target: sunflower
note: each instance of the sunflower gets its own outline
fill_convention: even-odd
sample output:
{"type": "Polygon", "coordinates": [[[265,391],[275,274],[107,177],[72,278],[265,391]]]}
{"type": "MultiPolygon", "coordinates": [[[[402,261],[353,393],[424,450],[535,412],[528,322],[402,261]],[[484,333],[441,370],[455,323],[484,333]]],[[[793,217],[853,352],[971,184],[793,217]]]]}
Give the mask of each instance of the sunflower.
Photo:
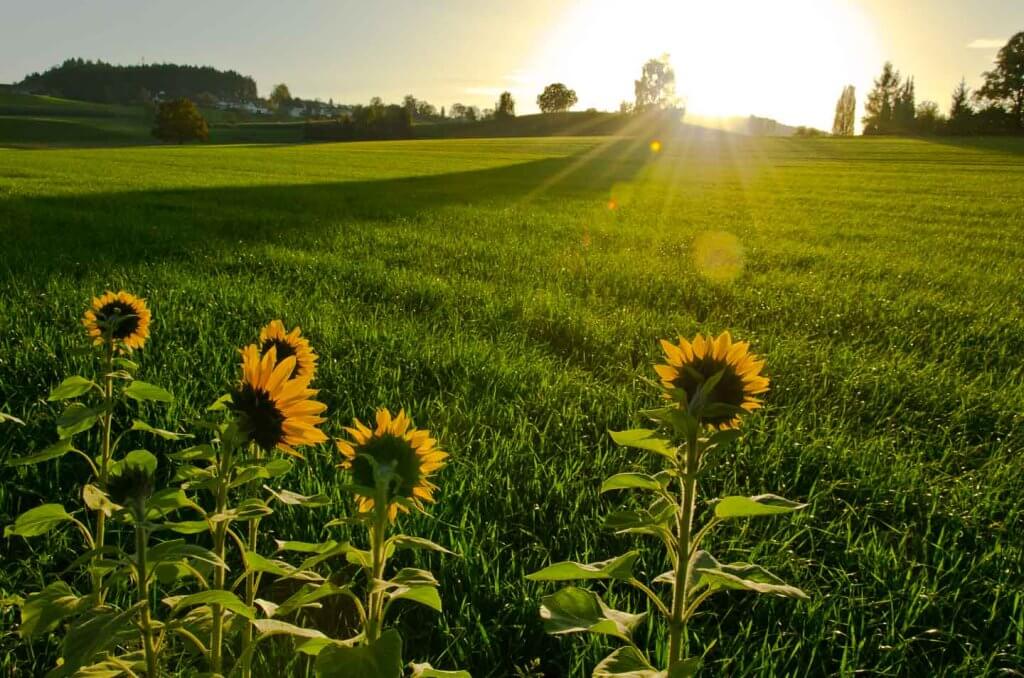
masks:
{"type": "Polygon", "coordinates": [[[301,336],[301,330],[298,326],[287,333],[281,320],[274,320],[261,330],[259,337],[261,348],[261,353],[265,355],[271,348],[276,348],[277,361],[281,362],[294,355],[296,359],[296,366],[291,378],[312,380],[315,372],[318,357],[311,347],[309,341],[301,336]]]}
{"type": "Polygon", "coordinates": [[[94,344],[101,345],[109,339],[115,344],[120,344],[129,350],[142,348],[149,335],[149,329],[151,314],[143,299],[122,290],[116,293],[108,291],[104,294],[93,299],[90,306],[83,315],[82,322],[86,329],[88,335],[94,339],[94,344]]]}
{"type": "Polygon", "coordinates": [[[258,345],[252,344],[242,350],[242,381],[232,395],[230,408],[239,414],[240,428],[249,439],[266,452],[276,448],[301,458],[292,446],[315,444],[328,440],[325,434],[316,427],[325,420],[321,415],[327,406],[312,399],[318,392],[308,388],[309,379],[291,379],[296,366],[296,357],[291,355],[278,363],[275,346],[262,355],[258,345]]]}
{"type": "MultiPolygon", "coordinates": [[[[344,427],[353,440],[336,440],[337,449],[344,457],[341,467],[351,470],[356,485],[366,488],[376,487],[375,468],[389,465],[393,474],[388,493],[388,515],[390,520],[395,521],[398,509],[408,513],[407,502],[422,509],[422,502],[434,502],[433,493],[438,487],[429,481],[429,477],[444,465],[448,454],[436,448],[436,441],[427,430],[421,430],[411,427],[411,421],[403,410],[394,418],[386,407],[376,411],[376,429],[371,429],[355,418],[352,427],[344,427]]],[[[361,512],[371,512],[375,504],[374,497],[360,495],[357,508],[361,512]]]]}
{"type": "MultiPolygon", "coordinates": [[[[662,385],[667,389],[679,389],[686,393],[687,401],[693,397],[704,381],[721,372],[722,376],[712,390],[709,399],[712,403],[722,403],[741,408],[749,412],[761,407],[761,403],[757,396],[766,392],[769,386],[769,379],[761,374],[765,362],[750,352],[748,342],[734,342],[727,331],[715,338],[697,334],[692,343],[681,337],[678,345],[665,340],[660,341],[667,359],[667,364],[656,365],[655,369],[662,380],[662,385]]],[[[739,419],[729,414],[703,419],[706,424],[722,429],[737,427],[739,419]]]]}

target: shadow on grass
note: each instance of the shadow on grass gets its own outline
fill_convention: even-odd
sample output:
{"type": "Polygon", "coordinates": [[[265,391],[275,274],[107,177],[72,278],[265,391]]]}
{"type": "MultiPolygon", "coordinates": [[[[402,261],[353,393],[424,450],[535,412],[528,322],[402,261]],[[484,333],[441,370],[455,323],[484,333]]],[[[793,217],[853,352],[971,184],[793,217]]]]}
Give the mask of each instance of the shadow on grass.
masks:
{"type": "Polygon", "coordinates": [[[921,141],[967,150],[974,150],[1000,153],[1018,156],[1024,155],[1024,137],[1018,136],[936,136],[932,137],[921,137],[921,141]]]}
{"type": "Polygon", "coordinates": [[[37,283],[52,274],[74,274],[101,267],[187,258],[193,253],[260,242],[288,243],[298,248],[314,245],[325,224],[374,221],[415,220],[420,214],[446,206],[484,204],[507,205],[532,201],[591,196],[603,201],[614,183],[631,179],[649,163],[649,151],[632,140],[618,139],[569,157],[550,158],[486,169],[414,177],[292,185],[267,185],[134,191],[64,196],[15,197],[0,203],[0,227],[5,245],[1,266],[18,279],[37,283]]]}

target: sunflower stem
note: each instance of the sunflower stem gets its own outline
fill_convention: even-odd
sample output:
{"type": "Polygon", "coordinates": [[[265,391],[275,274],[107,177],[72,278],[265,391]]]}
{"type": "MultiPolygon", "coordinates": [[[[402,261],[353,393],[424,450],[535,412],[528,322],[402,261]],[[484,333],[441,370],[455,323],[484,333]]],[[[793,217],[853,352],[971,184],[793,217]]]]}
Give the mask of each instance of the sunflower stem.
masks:
{"type": "Polygon", "coordinates": [[[140,612],[140,624],[145,654],[148,678],[156,678],[158,674],[157,653],[152,626],[150,606],[147,570],[147,546],[148,536],[144,521],[145,517],[145,509],[144,500],[138,500],[135,512],[136,557],[138,598],[142,605],[140,612]]]}
{"type": "MultiPolygon", "coordinates": [[[[114,347],[112,333],[108,332],[106,347],[105,364],[103,413],[101,421],[102,432],[99,474],[99,487],[102,491],[106,491],[108,482],[111,451],[111,437],[113,406],[113,367],[114,347]]],[[[95,548],[102,549],[105,544],[106,524],[106,516],[103,509],[97,509],[96,514],[96,532],[93,540],[95,548]]],[[[101,556],[97,555],[93,562],[93,569],[91,574],[93,594],[97,596],[99,605],[103,603],[102,576],[98,569],[98,560],[101,556]]]]}
{"type": "Polygon", "coordinates": [[[374,504],[374,522],[370,529],[372,568],[370,575],[370,592],[368,598],[366,629],[367,643],[371,644],[378,640],[383,630],[383,615],[385,592],[378,584],[383,581],[386,563],[385,542],[388,520],[387,490],[378,482],[377,494],[374,504]]]}
{"type": "MultiPolygon", "coordinates": [[[[247,571],[245,575],[246,603],[249,607],[253,606],[255,601],[257,584],[255,571],[247,571]]],[[[250,552],[257,552],[259,518],[253,518],[248,525],[248,536],[247,547],[250,552]]],[[[242,656],[248,656],[246,651],[252,642],[253,636],[252,626],[247,623],[242,638],[242,656]]],[[[241,674],[243,678],[251,677],[251,655],[245,666],[242,667],[241,674]]],[[[260,458],[260,450],[258,446],[252,444],[253,458],[258,464],[260,458]]]]}
{"type": "Polygon", "coordinates": [[[669,651],[668,666],[670,670],[677,663],[686,658],[688,641],[686,627],[688,619],[687,613],[689,594],[689,572],[691,561],[690,550],[700,457],[697,427],[688,433],[687,439],[686,456],[680,480],[680,500],[677,512],[677,546],[675,576],[670,623],[669,651]]]}
{"type": "MultiPolygon", "coordinates": [[[[214,567],[214,590],[224,590],[226,574],[225,552],[228,521],[224,515],[227,509],[228,492],[229,488],[233,440],[222,441],[221,453],[218,466],[218,479],[215,514],[219,518],[214,530],[214,552],[222,564],[214,567]]],[[[222,665],[223,625],[223,607],[217,603],[211,606],[212,619],[210,649],[210,658],[211,668],[214,673],[221,673],[222,665]]]]}

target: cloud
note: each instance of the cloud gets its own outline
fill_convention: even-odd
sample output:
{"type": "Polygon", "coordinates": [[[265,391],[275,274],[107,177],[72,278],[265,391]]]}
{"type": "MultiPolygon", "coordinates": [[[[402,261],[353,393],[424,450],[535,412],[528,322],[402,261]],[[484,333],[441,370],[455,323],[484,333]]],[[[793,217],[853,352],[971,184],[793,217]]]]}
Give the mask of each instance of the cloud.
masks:
{"type": "Polygon", "coordinates": [[[1007,43],[1007,39],[978,38],[967,44],[967,48],[972,49],[998,49],[1002,47],[1007,43]]]}

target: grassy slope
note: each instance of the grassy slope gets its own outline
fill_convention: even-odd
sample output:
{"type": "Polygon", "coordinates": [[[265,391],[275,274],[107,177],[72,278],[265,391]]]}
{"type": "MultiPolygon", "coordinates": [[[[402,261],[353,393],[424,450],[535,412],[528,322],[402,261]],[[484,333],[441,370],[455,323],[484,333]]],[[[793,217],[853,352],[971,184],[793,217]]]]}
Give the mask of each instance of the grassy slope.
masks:
{"type": "MultiPolygon", "coordinates": [[[[141,106],[128,106],[101,104],[43,96],[18,94],[0,91],[0,146],[40,148],[86,146],[117,146],[158,144],[150,132],[151,124],[145,117],[141,106]]],[[[214,109],[203,109],[202,113],[211,126],[210,133],[212,143],[293,143],[303,140],[302,123],[247,123],[244,116],[240,124],[236,124],[226,112],[214,109]]]]}
{"type": "MultiPolygon", "coordinates": [[[[193,416],[235,379],[236,346],[252,340],[261,323],[276,316],[302,325],[322,355],[319,385],[332,413],[331,429],[382,404],[410,409],[419,424],[436,428],[454,460],[441,477],[441,504],[404,526],[462,552],[462,559],[432,560],[447,608],[439,623],[416,609],[401,618],[411,658],[499,677],[535,661],[546,675],[583,675],[603,653],[597,643],[542,635],[535,601],[554,588],[525,583],[523,574],[556,559],[597,560],[626,550],[637,542],[604,534],[597,525],[616,500],[596,495],[601,477],[645,463],[642,456],[610,447],[605,430],[629,425],[632,412],[656,400],[639,378],[650,376],[658,337],[730,329],[766,355],[774,383],[768,406],[737,453],[719,461],[704,490],[710,495],[772,491],[811,502],[812,508],[792,521],[768,520],[719,532],[712,548],[722,560],[753,559],[811,593],[809,604],[739,595],[718,600],[694,626],[701,643],[717,641],[708,675],[985,675],[1024,664],[1022,401],[1024,145],[991,149],[896,140],[765,140],[713,146],[680,139],[655,158],[629,143],[550,139],[379,143],[270,148],[204,147],[0,152],[0,235],[5,243],[0,282],[0,407],[31,422],[0,437],[0,455],[21,454],[50,440],[55,409],[39,399],[62,375],[87,368],[77,318],[90,293],[123,286],[148,296],[156,317],[153,339],[143,358],[145,379],[170,386],[180,397],[169,418],[193,416]],[[727,231],[741,243],[746,266],[734,281],[710,281],[692,264],[693,239],[706,231],[727,231]]],[[[0,523],[47,498],[75,496],[83,470],[71,462],[8,473],[0,489],[0,523]]],[[[70,539],[7,543],[0,595],[39,586],[73,556],[70,539]]],[[[0,666],[36,673],[54,658],[55,641],[20,647],[5,612],[0,666]]],[[[317,539],[331,510],[278,513],[271,522],[275,538],[317,539]]],[[[294,490],[324,491],[341,502],[327,450],[286,480],[294,490]]],[[[666,569],[652,550],[643,567],[651,575],[666,569]]],[[[638,641],[654,651],[663,640],[641,630],[638,641]]]]}

